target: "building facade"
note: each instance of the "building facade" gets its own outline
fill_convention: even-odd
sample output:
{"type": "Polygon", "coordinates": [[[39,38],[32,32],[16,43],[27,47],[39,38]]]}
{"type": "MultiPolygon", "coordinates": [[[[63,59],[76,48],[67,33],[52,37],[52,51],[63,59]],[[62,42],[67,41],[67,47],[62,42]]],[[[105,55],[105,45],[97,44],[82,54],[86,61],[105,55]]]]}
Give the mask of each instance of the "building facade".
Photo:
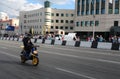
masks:
{"type": "MultiPolygon", "coordinates": [[[[75,0],[75,32],[83,38],[85,38],[89,36],[92,36],[101,35],[105,38],[107,39],[110,35],[113,35],[111,31],[111,28],[117,27],[119,30],[120,26],[120,0],[75,0]]],[[[116,33],[114,29],[114,36],[115,34],[119,35],[120,33],[119,31],[116,31],[116,33]]]]}
{"type": "Polygon", "coordinates": [[[4,19],[1,19],[0,22],[0,34],[4,34],[13,35],[19,33],[19,19],[15,18],[10,19],[8,18],[4,19]],[[5,30],[7,26],[14,26],[15,30],[14,28],[14,31],[7,31],[5,30]]]}
{"type": "Polygon", "coordinates": [[[20,33],[24,33],[23,34],[26,32],[29,32],[29,29],[32,28],[33,28],[34,35],[35,34],[41,34],[50,33],[54,33],[55,30],[58,29],[56,30],[60,29],[65,31],[65,33],[74,32],[74,10],[59,9],[51,8],[50,6],[50,2],[48,1],[46,1],[43,8],[37,9],[38,10],[26,11],[21,11],[20,14],[20,23],[19,21],[20,29],[20,33]]]}

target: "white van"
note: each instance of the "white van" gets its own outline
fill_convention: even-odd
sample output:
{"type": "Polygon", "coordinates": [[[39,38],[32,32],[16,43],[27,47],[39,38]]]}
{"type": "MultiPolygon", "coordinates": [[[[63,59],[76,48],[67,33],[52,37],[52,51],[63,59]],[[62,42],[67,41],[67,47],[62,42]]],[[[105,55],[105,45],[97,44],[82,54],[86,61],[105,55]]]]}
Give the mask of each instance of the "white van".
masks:
{"type": "Polygon", "coordinates": [[[67,33],[69,34],[64,36],[64,40],[69,41],[73,41],[73,39],[76,35],[76,33],[67,33]]]}

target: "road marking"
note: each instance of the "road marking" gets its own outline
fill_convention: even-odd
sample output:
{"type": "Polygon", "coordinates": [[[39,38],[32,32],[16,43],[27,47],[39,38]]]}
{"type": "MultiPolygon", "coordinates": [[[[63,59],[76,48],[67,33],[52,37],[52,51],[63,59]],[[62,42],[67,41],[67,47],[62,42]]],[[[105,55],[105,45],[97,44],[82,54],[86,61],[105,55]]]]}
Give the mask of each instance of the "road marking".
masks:
{"type": "MultiPolygon", "coordinates": [[[[120,62],[116,61],[108,60],[95,58],[86,57],[73,55],[68,54],[64,54],[53,52],[55,53],[48,51],[42,51],[45,53],[49,54],[53,54],[63,56],[75,58],[81,59],[90,60],[102,62],[106,62],[104,63],[108,62],[107,63],[119,64],[120,66],[120,62]]],[[[15,46],[10,46],[10,47],[14,47],[19,48],[15,46]]],[[[116,55],[116,56],[120,56],[118,55],[116,55]]],[[[40,51],[42,52],[41,49],[40,51]]],[[[7,46],[8,46],[8,45],[7,44],[7,46]]],[[[11,55],[11,54],[10,53],[10,55],[11,55]]],[[[115,56],[115,55],[114,55],[114,56],[115,56]]]]}
{"type": "Polygon", "coordinates": [[[120,62],[116,61],[108,60],[96,58],[85,57],[81,56],[71,55],[67,54],[55,53],[48,51],[44,51],[44,53],[57,55],[69,57],[80,59],[89,60],[102,62],[108,63],[119,64],[120,66],[120,62]]]}
{"type": "MultiPolygon", "coordinates": [[[[61,53],[57,53],[55,52],[54,53],[49,51],[43,51],[44,53],[47,53],[47,54],[54,54],[54,55],[66,56],[66,57],[78,58],[78,59],[92,60],[93,61],[105,62],[106,63],[107,62],[107,63],[119,64],[120,65],[120,62],[117,61],[105,60],[106,59],[90,58],[90,57],[76,56],[76,55],[70,55],[70,54],[61,54],[61,53]]],[[[8,53],[5,53],[6,55],[12,55],[8,53]]],[[[15,47],[15,46],[10,46],[10,47],[15,47]]],[[[17,46],[16,48],[18,48],[17,46]]],[[[15,56],[14,54],[13,56],[15,56]]],[[[42,52],[41,50],[40,50],[42,52]]],[[[7,45],[8,46],[8,45],[7,45]]],[[[4,48],[4,47],[3,47],[4,48]]],[[[3,53],[4,54],[4,53],[3,53]]]]}
{"type": "MultiPolygon", "coordinates": [[[[89,54],[107,55],[107,56],[119,56],[120,57],[120,54],[117,54],[117,53],[104,53],[104,52],[99,52],[99,51],[97,51],[98,53],[95,52],[94,51],[87,51],[87,50],[86,51],[82,51],[82,53],[88,53],[89,54]]],[[[73,52],[76,51],[79,52],[80,50],[76,50],[76,49],[57,48],[59,47],[51,46],[52,45],[44,44],[45,47],[47,47],[47,48],[55,48],[55,49],[61,49],[61,50],[69,50],[69,51],[73,51],[73,52]]],[[[119,52],[119,51],[114,51],[114,52],[119,52]]],[[[21,45],[21,44],[17,44],[17,45],[21,45]]],[[[17,48],[16,46],[13,47],[17,48]]],[[[9,43],[9,41],[7,43],[9,43]]],[[[17,43],[15,42],[15,44],[17,43]]],[[[7,47],[8,45],[6,45],[7,47]]],[[[11,47],[11,45],[9,47],[11,47]]],[[[108,51],[110,51],[109,49],[108,51]]],[[[43,46],[41,45],[41,46],[43,46]]],[[[5,42],[6,43],[6,42],[5,42]]],[[[13,42],[14,43],[14,42],[13,42]]],[[[20,42],[19,42],[20,43],[20,42]]],[[[10,43],[11,44],[11,43],[10,43]]],[[[107,50],[106,50],[107,51],[107,50]]]]}
{"type": "MultiPolygon", "coordinates": [[[[57,68],[57,66],[55,69],[69,73],[74,75],[79,76],[90,79],[97,79],[92,77],[91,77],[81,74],[67,70],[61,68],[57,68]]],[[[2,54],[4,54],[18,59],[19,57],[20,56],[13,55],[3,51],[0,52],[2,54]]]]}
{"type": "MultiPolygon", "coordinates": [[[[62,56],[71,57],[81,59],[90,60],[97,61],[110,63],[119,64],[120,66],[120,62],[108,60],[100,59],[94,58],[84,57],[80,56],[72,55],[67,54],[55,53],[48,51],[44,51],[44,53],[53,54],[54,54],[62,56]]],[[[92,77],[91,77],[81,74],[71,71],[65,69],[59,68],[55,68],[58,70],[68,73],[78,76],[84,77],[90,79],[97,79],[92,77]]],[[[20,57],[15,55],[2,51],[0,53],[3,54],[13,57],[17,58],[18,59],[20,57]]],[[[41,52],[42,52],[42,51],[41,50],[41,52]]]]}
{"type": "Polygon", "coordinates": [[[20,56],[13,55],[9,53],[2,51],[0,53],[5,55],[13,57],[18,59],[19,57],[20,56]]]}
{"type": "Polygon", "coordinates": [[[65,69],[59,68],[54,68],[60,71],[66,72],[77,76],[83,77],[89,79],[97,79],[86,75],[85,75],[71,71],[65,69]]]}
{"type": "Polygon", "coordinates": [[[7,47],[0,47],[0,48],[7,49],[7,47]]]}

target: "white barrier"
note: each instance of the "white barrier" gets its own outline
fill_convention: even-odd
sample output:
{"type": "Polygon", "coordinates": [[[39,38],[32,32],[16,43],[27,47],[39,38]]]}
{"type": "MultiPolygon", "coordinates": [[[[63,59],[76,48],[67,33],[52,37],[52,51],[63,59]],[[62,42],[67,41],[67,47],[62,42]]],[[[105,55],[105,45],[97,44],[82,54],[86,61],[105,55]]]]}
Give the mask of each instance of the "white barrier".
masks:
{"type": "Polygon", "coordinates": [[[91,43],[93,42],[82,41],[81,42],[80,46],[83,47],[91,47],[91,43]]]}
{"type": "Polygon", "coordinates": [[[60,45],[62,44],[62,41],[60,40],[55,40],[55,44],[60,45]]]}
{"type": "Polygon", "coordinates": [[[68,41],[67,40],[66,45],[73,46],[75,45],[75,41],[68,41]]]}
{"type": "Polygon", "coordinates": [[[45,44],[51,44],[51,40],[45,40],[45,44]]]}
{"type": "Polygon", "coordinates": [[[112,43],[99,42],[98,43],[98,47],[97,48],[107,49],[111,49],[112,43]]]}
{"type": "MultiPolygon", "coordinates": [[[[112,45],[112,43],[104,42],[98,42],[98,44],[97,48],[104,49],[111,49],[112,45]]],[[[80,47],[87,47],[91,48],[92,42],[82,41],[80,43],[80,47]]],[[[1,40],[9,40],[13,41],[20,41],[21,43],[22,39],[23,38],[19,38],[19,40],[16,39],[18,38],[14,38],[14,40],[13,39],[13,37],[9,38],[11,39],[8,38],[6,39],[6,37],[0,37],[1,40]]],[[[67,40],[66,45],[71,46],[75,46],[75,41],[68,41],[67,40]]],[[[55,40],[55,43],[53,44],[60,45],[62,44],[62,40],[55,40]]],[[[51,44],[51,40],[45,40],[45,44],[51,44]]],[[[42,39],[37,39],[37,42],[35,43],[42,43],[42,39]]],[[[35,39],[31,39],[31,40],[33,43],[35,39]]],[[[120,51],[120,47],[119,45],[119,49],[120,51]]]]}
{"type": "Polygon", "coordinates": [[[42,43],[42,40],[39,39],[38,41],[37,39],[37,43],[42,43]]]}

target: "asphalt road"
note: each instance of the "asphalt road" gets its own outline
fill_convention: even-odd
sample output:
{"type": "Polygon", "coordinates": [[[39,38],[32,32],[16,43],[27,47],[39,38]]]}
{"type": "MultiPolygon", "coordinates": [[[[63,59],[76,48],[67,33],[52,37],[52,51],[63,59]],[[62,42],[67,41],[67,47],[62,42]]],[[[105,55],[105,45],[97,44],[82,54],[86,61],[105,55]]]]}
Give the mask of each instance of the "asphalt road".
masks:
{"type": "Polygon", "coordinates": [[[22,42],[10,41],[4,40],[0,40],[0,79],[120,79],[120,51],[109,50],[97,49],[88,48],[78,47],[67,46],[53,45],[40,44],[40,47],[38,48],[39,52],[39,56],[40,62],[38,66],[36,67],[32,66],[31,61],[27,61],[25,64],[21,64],[20,61],[20,53],[21,49],[20,47],[22,44],[22,42]]]}

